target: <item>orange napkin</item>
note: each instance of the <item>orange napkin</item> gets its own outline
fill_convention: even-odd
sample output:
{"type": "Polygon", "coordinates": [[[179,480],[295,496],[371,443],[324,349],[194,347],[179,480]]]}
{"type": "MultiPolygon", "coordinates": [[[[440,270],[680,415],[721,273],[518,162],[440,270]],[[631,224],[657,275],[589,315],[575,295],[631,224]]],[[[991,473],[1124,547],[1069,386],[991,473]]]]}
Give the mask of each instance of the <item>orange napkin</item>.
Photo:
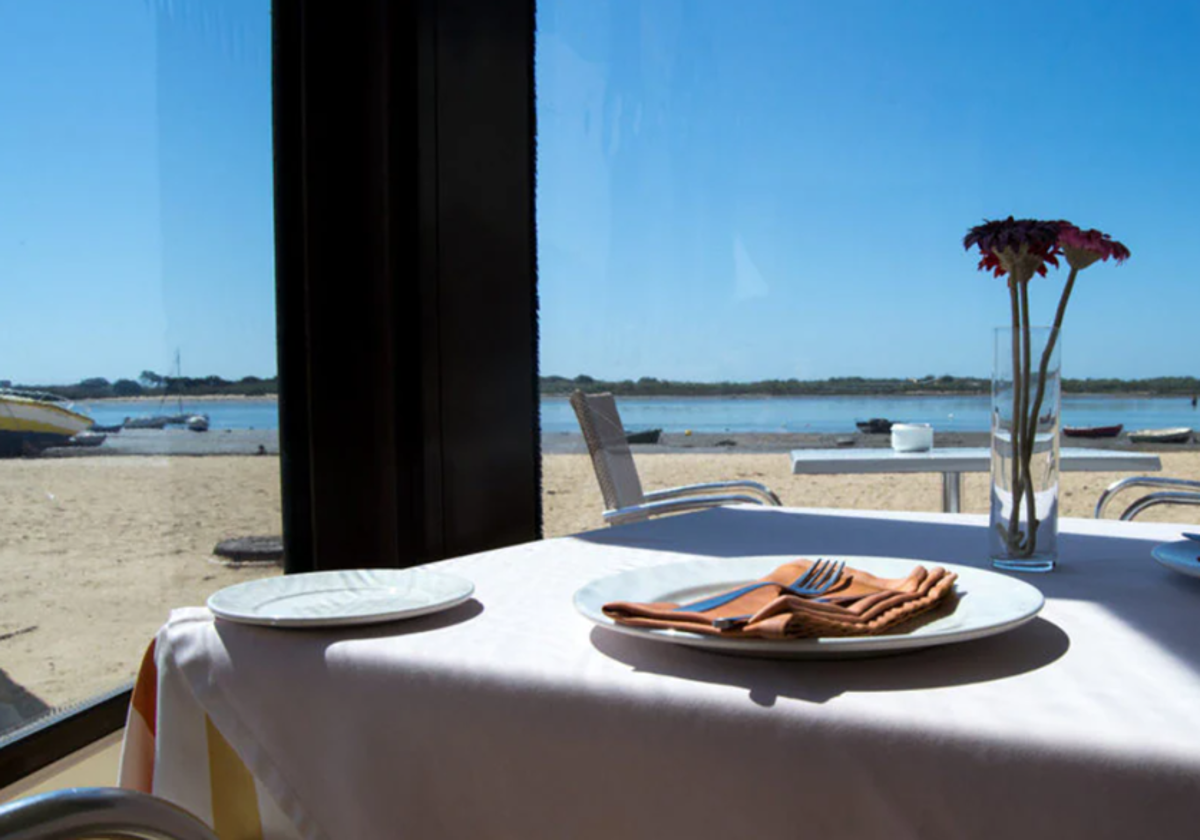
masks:
{"type": "Polygon", "coordinates": [[[638,627],[685,630],[690,632],[731,637],[782,639],[886,634],[918,615],[935,607],[953,595],[956,575],[940,567],[929,569],[918,565],[906,578],[886,579],[846,566],[837,584],[817,600],[783,593],[781,584],[789,584],[802,576],[814,561],[800,559],[780,566],[760,580],[776,584],[755,589],[721,606],[705,612],[676,611],[679,604],[665,602],[651,603],[613,602],[603,606],[604,613],[618,623],[638,627]],[[751,618],[726,629],[714,626],[714,619],[747,615],[751,618]]]}

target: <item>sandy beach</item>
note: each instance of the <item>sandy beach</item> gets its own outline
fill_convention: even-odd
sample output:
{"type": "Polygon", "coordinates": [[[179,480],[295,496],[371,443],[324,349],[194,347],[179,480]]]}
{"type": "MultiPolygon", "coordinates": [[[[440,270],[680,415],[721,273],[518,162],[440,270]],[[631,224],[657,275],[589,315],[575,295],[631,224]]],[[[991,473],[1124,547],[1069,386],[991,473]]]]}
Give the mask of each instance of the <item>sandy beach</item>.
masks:
{"type": "MultiPolygon", "coordinates": [[[[265,442],[249,434],[197,436],[182,432],[175,442],[209,452],[206,458],[179,454],[134,455],[73,450],[36,458],[0,460],[0,625],[0,732],[46,709],[71,704],[131,680],[148,641],[173,607],[202,604],[214,590],[241,581],[281,572],[277,566],[227,566],[211,553],[217,541],[235,536],[279,534],[281,530],[278,456],[253,454],[265,442]]],[[[933,511],[941,508],[941,480],[939,475],[791,476],[786,451],[794,445],[820,445],[816,435],[797,441],[762,435],[711,439],[664,439],[664,445],[637,448],[635,455],[644,485],[650,489],[713,480],[747,478],[766,483],[790,506],[933,511]]],[[[603,527],[601,498],[590,462],[577,435],[547,441],[543,458],[545,534],[554,537],[603,527]]],[[[1101,490],[1123,474],[1069,472],[1062,477],[1062,503],[1065,516],[1088,517],[1101,490]]],[[[1200,452],[1193,447],[1161,451],[1165,475],[1200,479],[1200,452]]],[[[968,474],[963,480],[963,502],[966,512],[987,512],[987,474],[968,474]]],[[[1142,520],[1200,524],[1200,508],[1162,507],[1141,516],[1142,520]]],[[[151,445],[172,451],[161,431],[151,445]]],[[[126,450],[138,450],[132,436],[124,438],[126,450]]]]}
{"type": "MultiPolygon", "coordinates": [[[[937,511],[941,509],[941,476],[937,474],[827,475],[791,476],[786,453],[691,452],[675,454],[647,454],[635,456],[644,488],[655,489],[707,481],[750,479],[769,485],[787,506],[916,511],[937,511]]],[[[543,484],[546,537],[558,536],[601,527],[602,500],[589,457],[583,454],[545,455],[543,484]]],[[[1109,484],[1130,474],[1069,472],[1061,476],[1061,500],[1063,516],[1090,518],[1099,495],[1109,484]]],[[[962,510],[969,513],[988,513],[988,474],[964,474],[962,481],[962,510]]],[[[1200,480],[1200,452],[1162,453],[1163,475],[1200,480]]],[[[1156,507],[1140,515],[1138,521],[1200,523],[1200,507],[1156,507]]],[[[1138,497],[1136,488],[1119,497],[1106,514],[1114,518],[1120,513],[1122,498],[1130,502],[1138,497]]]]}
{"type": "Polygon", "coordinates": [[[0,460],[0,623],[0,733],[17,717],[24,719],[39,711],[80,701],[132,679],[148,641],[173,607],[203,603],[210,593],[229,584],[282,571],[276,565],[229,567],[211,554],[216,542],[234,536],[279,534],[281,530],[278,457],[215,456],[51,457],[0,460]]]}

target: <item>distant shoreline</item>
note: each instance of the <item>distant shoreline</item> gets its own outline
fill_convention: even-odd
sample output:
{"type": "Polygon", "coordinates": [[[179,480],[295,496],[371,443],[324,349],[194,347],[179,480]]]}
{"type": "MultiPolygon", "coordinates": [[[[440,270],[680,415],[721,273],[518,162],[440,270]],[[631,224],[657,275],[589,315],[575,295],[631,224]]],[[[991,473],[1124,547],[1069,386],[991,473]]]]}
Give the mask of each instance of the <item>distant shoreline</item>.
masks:
{"type": "Polygon", "coordinates": [[[167,397],[142,395],[125,397],[103,397],[81,398],[71,401],[78,403],[135,402],[140,403],[162,403],[168,406],[181,402],[228,402],[261,401],[278,401],[278,394],[250,395],[172,395],[167,397]]]}

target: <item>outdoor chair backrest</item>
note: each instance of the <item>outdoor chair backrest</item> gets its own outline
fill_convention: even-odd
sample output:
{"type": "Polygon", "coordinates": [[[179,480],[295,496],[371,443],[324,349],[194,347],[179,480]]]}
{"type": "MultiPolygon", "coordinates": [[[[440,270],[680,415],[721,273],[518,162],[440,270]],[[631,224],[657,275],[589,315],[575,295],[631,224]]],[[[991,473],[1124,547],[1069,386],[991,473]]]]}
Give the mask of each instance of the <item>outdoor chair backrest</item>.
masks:
{"type": "Polygon", "coordinates": [[[576,390],[569,399],[578,419],[601,489],[606,509],[615,510],[640,504],[644,501],[644,493],[613,395],[608,393],[588,395],[576,390]]]}

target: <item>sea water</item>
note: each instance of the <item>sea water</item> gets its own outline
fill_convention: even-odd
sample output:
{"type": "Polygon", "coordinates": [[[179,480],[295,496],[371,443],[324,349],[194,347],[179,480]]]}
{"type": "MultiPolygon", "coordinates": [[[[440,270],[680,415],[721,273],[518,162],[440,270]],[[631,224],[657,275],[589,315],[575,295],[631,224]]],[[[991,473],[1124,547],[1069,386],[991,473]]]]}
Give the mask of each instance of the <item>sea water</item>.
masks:
{"type": "Polygon", "coordinates": [[[273,399],[191,400],[184,399],[181,407],[177,401],[139,400],[113,400],[83,401],[75,403],[74,409],[90,417],[99,425],[117,425],[122,423],[126,417],[143,417],[163,414],[172,415],[181,413],[209,415],[211,430],[236,429],[278,430],[278,402],[273,399]]]}
{"type": "MultiPolygon", "coordinates": [[[[669,432],[723,432],[854,433],[855,422],[879,416],[896,422],[929,423],[938,431],[989,431],[990,398],[986,396],[818,396],[810,397],[709,397],[617,398],[623,422],[627,429],[661,428],[669,432]]],[[[1135,398],[1092,396],[1064,396],[1063,401],[1063,424],[1071,426],[1125,425],[1127,431],[1141,428],[1200,427],[1200,411],[1191,407],[1190,397],[1135,398]]],[[[271,430],[278,429],[278,404],[276,400],[240,399],[232,400],[184,400],[182,412],[208,414],[211,429],[248,429],[271,430]]],[[[181,413],[176,402],[110,400],[77,403],[75,407],[102,425],[117,425],[127,417],[181,413]]],[[[578,424],[566,397],[542,397],[541,420],[542,432],[579,432],[578,424]]]]}
{"type": "MultiPolygon", "coordinates": [[[[990,396],[841,396],[721,398],[715,397],[617,398],[618,407],[626,429],[661,428],[668,432],[716,432],[849,433],[856,431],[855,422],[879,417],[898,422],[931,424],[936,431],[985,432],[990,430],[990,396]]],[[[1192,407],[1190,397],[1135,398],[1095,396],[1064,396],[1062,402],[1062,423],[1068,426],[1101,426],[1123,424],[1128,429],[1200,426],[1200,410],[1192,407]]],[[[541,402],[542,432],[578,432],[578,423],[566,398],[544,397],[541,402]]]]}

